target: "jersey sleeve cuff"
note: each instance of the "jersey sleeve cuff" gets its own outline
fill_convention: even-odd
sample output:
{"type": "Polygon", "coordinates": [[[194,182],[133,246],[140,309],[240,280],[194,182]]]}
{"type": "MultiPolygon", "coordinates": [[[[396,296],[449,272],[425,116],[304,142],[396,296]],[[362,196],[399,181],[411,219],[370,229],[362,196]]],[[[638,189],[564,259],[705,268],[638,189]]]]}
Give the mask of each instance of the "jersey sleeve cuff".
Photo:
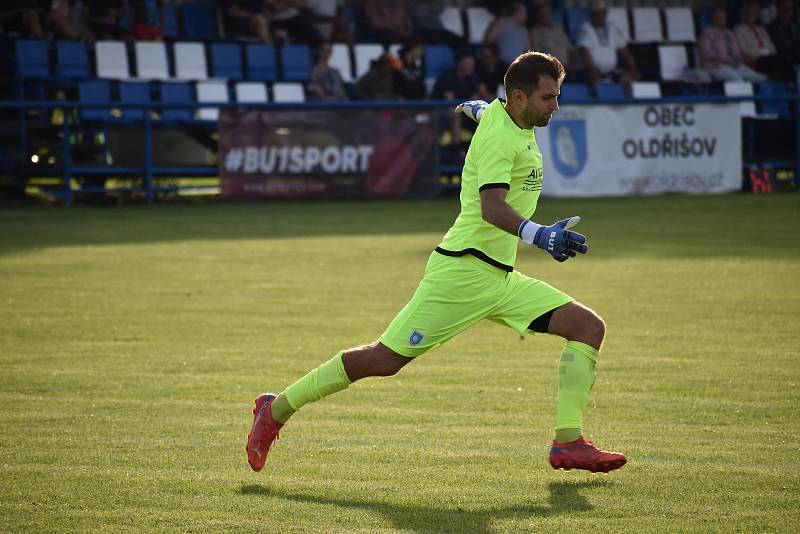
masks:
{"type": "Polygon", "coordinates": [[[488,183],[479,187],[479,192],[483,192],[485,190],[489,189],[500,188],[508,190],[510,190],[510,184],[506,183],[488,183]]]}

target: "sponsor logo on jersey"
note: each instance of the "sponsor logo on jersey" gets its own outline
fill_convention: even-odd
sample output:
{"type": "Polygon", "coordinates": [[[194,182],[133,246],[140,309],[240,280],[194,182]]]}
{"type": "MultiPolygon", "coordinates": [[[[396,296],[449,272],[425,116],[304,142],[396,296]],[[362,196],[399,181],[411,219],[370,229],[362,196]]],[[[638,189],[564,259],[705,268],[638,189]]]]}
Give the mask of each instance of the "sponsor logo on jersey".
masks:
{"type": "Polygon", "coordinates": [[[525,179],[523,185],[523,191],[540,191],[542,188],[543,168],[533,168],[530,173],[525,179]]]}

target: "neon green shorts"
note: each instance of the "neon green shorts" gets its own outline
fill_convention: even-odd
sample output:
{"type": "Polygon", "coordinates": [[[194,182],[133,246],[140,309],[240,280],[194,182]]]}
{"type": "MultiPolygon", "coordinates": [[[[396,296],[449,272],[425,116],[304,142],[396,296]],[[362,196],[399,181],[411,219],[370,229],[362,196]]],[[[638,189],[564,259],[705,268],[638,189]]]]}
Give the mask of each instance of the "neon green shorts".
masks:
{"type": "Polygon", "coordinates": [[[398,314],[378,340],[397,353],[409,357],[418,356],[440,345],[485,318],[509,327],[521,334],[525,333],[533,320],[547,312],[574,300],[548,284],[515,271],[507,273],[470,255],[452,257],[433,252],[428,261],[424,276],[411,300],[398,314]]]}

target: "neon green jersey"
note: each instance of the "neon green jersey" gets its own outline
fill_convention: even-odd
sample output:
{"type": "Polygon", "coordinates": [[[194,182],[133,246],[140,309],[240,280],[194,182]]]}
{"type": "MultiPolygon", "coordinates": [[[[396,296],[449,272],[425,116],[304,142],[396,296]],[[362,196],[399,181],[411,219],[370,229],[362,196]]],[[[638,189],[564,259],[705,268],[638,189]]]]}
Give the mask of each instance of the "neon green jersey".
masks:
{"type": "Polygon", "coordinates": [[[460,199],[462,210],[436,250],[444,255],[457,256],[471,254],[490,264],[507,271],[513,270],[519,238],[487,222],[482,218],[480,192],[488,188],[500,187],[510,190],[505,201],[525,218],[533,216],[542,187],[543,163],[532,129],[523,129],[516,125],[505,109],[505,103],[497,98],[485,109],[468,151],[463,169],[460,199]]]}

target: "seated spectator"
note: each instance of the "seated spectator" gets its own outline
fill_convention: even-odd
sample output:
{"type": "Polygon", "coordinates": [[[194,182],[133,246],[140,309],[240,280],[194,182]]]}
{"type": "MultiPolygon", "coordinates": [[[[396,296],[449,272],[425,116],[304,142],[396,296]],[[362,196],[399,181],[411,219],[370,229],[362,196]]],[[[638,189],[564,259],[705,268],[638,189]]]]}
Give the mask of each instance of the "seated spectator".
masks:
{"type": "Polygon", "coordinates": [[[415,30],[406,0],[364,0],[364,10],[368,24],[375,34],[376,39],[386,43],[404,42],[413,36],[415,30]]]}
{"type": "Polygon", "coordinates": [[[319,34],[302,12],[307,6],[305,0],[270,0],[268,6],[271,13],[271,18],[269,29],[276,41],[284,41],[288,40],[292,42],[309,44],[316,47],[321,41],[319,34]]]}
{"type": "Polygon", "coordinates": [[[747,66],[772,78],[779,78],[779,62],[775,48],[765,28],[757,23],[758,13],[758,4],[752,0],[741,5],[741,22],[734,29],[738,44],[742,54],[742,60],[747,66]]]}
{"type": "MultiPolygon", "coordinates": [[[[468,51],[460,51],[456,57],[455,66],[441,73],[435,84],[432,95],[433,99],[462,100],[471,100],[479,97],[478,89],[481,83],[475,74],[475,58],[468,51]]],[[[466,131],[462,133],[462,113],[453,114],[448,112],[448,116],[446,120],[450,120],[449,142],[445,140],[445,144],[450,144],[456,147],[461,146],[464,139],[468,139],[472,132],[466,131]]],[[[467,126],[474,130],[472,121],[467,121],[467,126]]]]}
{"type": "Polygon", "coordinates": [[[492,43],[483,45],[478,54],[476,69],[476,75],[480,83],[477,90],[480,98],[489,102],[493,100],[497,97],[497,90],[499,86],[503,84],[508,65],[504,63],[500,60],[500,54],[498,46],[492,43]]]}
{"type": "Polygon", "coordinates": [[[418,35],[423,39],[426,44],[443,44],[456,49],[466,45],[466,41],[463,37],[456,34],[445,29],[441,21],[440,16],[444,10],[444,4],[443,0],[418,0],[410,3],[410,8],[412,20],[418,35]]]}
{"type": "Polygon", "coordinates": [[[395,87],[395,93],[400,97],[406,99],[424,99],[426,95],[426,89],[424,81],[424,72],[422,66],[423,44],[418,38],[413,38],[402,46],[399,52],[400,68],[394,71],[395,87]]]}
{"type": "Polygon", "coordinates": [[[592,0],[590,7],[590,20],[581,26],[578,42],[580,56],[583,63],[586,67],[586,72],[589,82],[595,87],[602,81],[613,81],[628,85],[640,78],[639,72],[633,56],[627,46],[627,42],[620,29],[607,20],[607,5],[605,0],[592,0]],[[618,54],[623,58],[624,66],[619,65],[618,54]]]}
{"type": "Polygon", "coordinates": [[[512,1],[504,8],[501,15],[495,18],[487,28],[483,41],[484,44],[493,43],[499,47],[501,60],[508,64],[512,63],[521,53],[532,49],[527,29],[525,25],[527,20],[527,8],[522,2],[512,1]]]}
{"type": "Polygon", "coordinates": [[[133,16],[133,35],[136,40],[153,40],[158,41],[163,40],[163,31],[161,19],[162,0],[132,0],[131,4],[133,16]]]}
{"type": "Polygon", "coordinates": [[[308,90],[311,100],[332,101],[344,101],[348,99],[340,73],[337,69],[329,66],[328,62],[331,56],[332,46],[330,42],[325,41],[319,45],[316,51],[316,62],[311,71],[308,82],[308,90]]]}
{"type": "Polygon", "coordinates": [[[307,0],[307,7],[309,15],[309,19],[322,39],[334,42],[341,42],[352,44],[353,41],[350,30],[343,14],[344,0],[307,0]]]}
{"type": "Polygon", "coordinates": [[[220,4],[225,31],[228,36],[237,37],[257,37],[262,43],[272,43],[272,37],[269,31],[269,18],[265,8],[264,0],[222,0],[220,4]]]}
{"type": "Polygon", "coordinates": [[[9,0],[0,7],[0,27],[2,27],[2,32],[8,34],[12,33],[26,37],[39,38],[43,37],[42,20],[45,10],[43,6],[34,1],[26,0],[9,0]]]}
{"type": "Polygon", "coordinates": [[[778,58],[779,72],[780,79],[785,82],[795,82],[795,69],[800,63],[800,25],[795,17],[794,4],[793,0],[778,0],[777,5],[777,17],[768,27],[768,31],[776,50],[776,54],[778,58]]]}
{"type": "MultiPolygon", "coordinates": [[[[124,25],[123,14],[124,14],[122,0],[84,0],[86,25],[93,36],[95,40],[121,40],[127,35],[127,29],[124,25]]],[[[65,37],[73,40],[76,37],[65,37]]]]}
{"type": "Polygon", "coordinates": [[[529,33],[531,44],[533,50],[550,54],[556,57],[565,66],[570,82],[585,80],[584,67],[576,50],[566,33],[562,25],[553,22],[551,0],[545,0],[534,6],[533,13],[534,23],[529,33]]]}
{"type": "Polygon", "coordinates": [[[703,30],[699,43],[699,48],[702,64],[714,80],[725,81],[747,80],[753,82],[762,82],[766,80],[766,76],[753,70],[746,65],[742,63],[742,57],[735,34],[727,26],[727,14],[725,8],[717,7],[712,10],[711,24],[703,30]]]}
{"type": "Polygon", "coordinates": [[[358,99],[373,99],[386,100],[393,99],[397,97],[394,86],[394,71],[400,68],[400,61],[391,54],[387,52],[372,61],[369,71],[362,76],[358,81],[355,88],[355,94],[358,99]]]}

